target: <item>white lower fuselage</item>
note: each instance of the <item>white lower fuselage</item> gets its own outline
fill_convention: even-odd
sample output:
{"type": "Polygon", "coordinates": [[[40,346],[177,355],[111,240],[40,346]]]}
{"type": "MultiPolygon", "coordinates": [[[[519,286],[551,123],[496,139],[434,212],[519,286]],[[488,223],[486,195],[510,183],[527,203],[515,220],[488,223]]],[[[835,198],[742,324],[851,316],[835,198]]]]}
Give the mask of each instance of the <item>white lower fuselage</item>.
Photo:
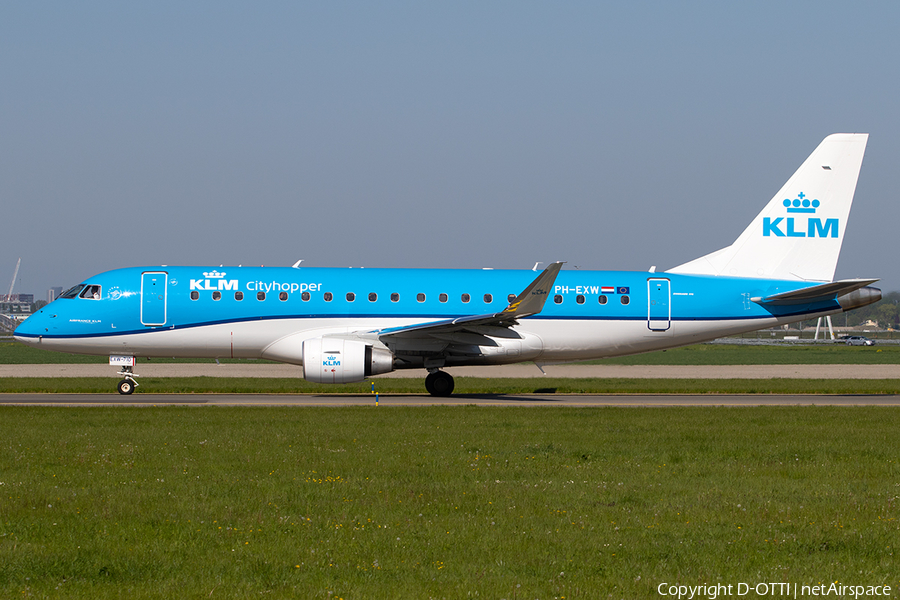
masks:
{"type": "MultiPolygon", "coordinates": [[[[303,341],[327,335],[341,335],[407,325],[409,320],[326,319],[283,319],[206,325],[182,329],[160,329],[155,331],[106,337],[62,338],[43,338],[33,345],[46,349],[74,353],[104,355],[116,354],[146,357],[266,359],[302,365],[299,350],[303,341]]],[[[515,329],[517,338],[494,338],[498,346],[478,346],[483,355],[449,361],[448,366],[488,364],[505,364],[528,361],[544,364],[604,358],[666,349],[788,323],[797,319],[771,317],[767,319],[673,322],[668,331],[651,331],[645,321],[524,319],[515,329]]],[[[830,311],[812,315],[808,318],[841,312],[830,311]]],[[[416,368],[422,366],[397,364],[398,368],[416,368]]]]}

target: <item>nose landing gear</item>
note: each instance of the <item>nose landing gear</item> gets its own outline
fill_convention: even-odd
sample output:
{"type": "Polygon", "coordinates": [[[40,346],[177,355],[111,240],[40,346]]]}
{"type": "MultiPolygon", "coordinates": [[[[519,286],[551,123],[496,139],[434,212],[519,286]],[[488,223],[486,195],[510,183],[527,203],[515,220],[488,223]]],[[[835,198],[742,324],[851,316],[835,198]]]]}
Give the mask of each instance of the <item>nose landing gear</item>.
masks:
{"type": "Polygon", "coordinates": [[[129,395],[133,393],[138,384],[135,379],[138,375],[134,374],[132,366],[124,366],[117,374],[124,377],[117,385],[118,392],[123,395],[129,395]]]}
{"type": "Polygon", "coordinates": [[[446,372],[437,370],[432,372],[426,377],[425,384],[426,389],[431,395],[441,397],[446,397],[451,395],[455,387],[454,378],[446,372]]]}

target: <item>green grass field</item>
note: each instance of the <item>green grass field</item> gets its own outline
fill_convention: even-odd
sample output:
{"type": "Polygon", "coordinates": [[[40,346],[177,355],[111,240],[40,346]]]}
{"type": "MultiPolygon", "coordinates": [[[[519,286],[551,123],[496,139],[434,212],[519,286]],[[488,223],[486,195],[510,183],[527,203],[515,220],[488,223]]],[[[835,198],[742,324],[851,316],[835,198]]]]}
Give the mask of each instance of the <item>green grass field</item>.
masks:
{"type": "Polygon", "coordinates": [[[592,361],[586,364],[651,365],[746,365],[769,364],[900,364],[900,346],[886,345],[867,347],[834,343],[818,345],[791,345],[783,344],[767,346],[751,345],[699,344],[663,351],[592,361]]]}
{"type": "MultiPolygon", "coordinates": [[[[760,364],[900,364],[900,345],[885,345],[869,347],[849,347],[844,344],[802,345],[795,346],[783,345],[764,346],[746,345],[699,344],[665,351],[591,361],[597,364],[636,365],[729,365],[760,364]]],[[[0,342],[0,364],[108,364],[108,357],[66,354],[28,347],[14,342],[0,342]]],[[[199,362],[212,363],[214,359],[190,359],[154,358],[152,362],[199,362]]],[[[221,362],[247,362],[234,359],[220,359],[221,362]]],[[[143,363],[149,359],[138,359],[143,363]]]]}
{"type": "MultiPolygon", "coordinates": [[[[900,394],[900,379],[677,379],[597,378],[487,378],[457,377],[454,395],[531,394],[878,394],[900,394]]],[[[230,378],[202,377],[158,378],[142,377],[133,399],[144,393],[163,394],[187,393],[258,394],[370,394],[372,380],[353,384],[316,384],[298,378],[230,378]]],[[[0,378],[0,393],[62,393],[115,394],[116,377],[112,373],[110,378],[0,378]]],[[[375,389],[381,394],[426,394],[421,379],[390,378],[376,380],[375,389]]]]}
{"type": "Polygon", "coordinates": [[[0,407],[0,598],[652,598],[659,583],[830,582],[898,587],[900,451],[900,412],[889,408],[576,409],[443,407],[419,408],[94,408],[76,409],[0,407]]]}

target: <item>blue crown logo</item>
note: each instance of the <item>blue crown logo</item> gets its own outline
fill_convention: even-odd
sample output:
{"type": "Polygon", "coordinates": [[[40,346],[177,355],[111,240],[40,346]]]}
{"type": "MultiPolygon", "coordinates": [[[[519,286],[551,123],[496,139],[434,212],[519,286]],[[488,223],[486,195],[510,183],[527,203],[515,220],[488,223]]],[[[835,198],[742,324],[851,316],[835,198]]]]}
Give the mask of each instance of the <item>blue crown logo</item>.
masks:
{"type": "Polygon", "coordinates": [[[807,198],[805,194],[801,192],[795,200],[785,199],[782,204],[787,208],[787,213],[815,213],[817,208],[820,206],[820,201],[816,199],[811,200],[807,198]]]}

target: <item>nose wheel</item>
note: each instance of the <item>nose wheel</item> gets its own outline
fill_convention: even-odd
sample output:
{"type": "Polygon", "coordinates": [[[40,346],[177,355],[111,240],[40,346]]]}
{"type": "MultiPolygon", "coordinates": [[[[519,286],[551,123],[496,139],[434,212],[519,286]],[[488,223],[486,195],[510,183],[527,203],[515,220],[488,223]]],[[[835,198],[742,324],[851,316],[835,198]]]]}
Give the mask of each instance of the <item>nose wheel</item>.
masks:
{"type": "Polygon", "coordinates": [[[426,389],[431,395],[441,397],[446,397],[451,395],[455,387],[454,378],[446,372],[440,371],[436,371],[431,373],[426,377],[425,384],[426,389]]]}
{"type": "Polygon", "coordinates": [[[123,395],[129,395],[133,393],[138,384],[134,378],[138,376],[133,373],[132,367],[126,365],[121,372],[120,370],[117,374],[121,375],[125,378],[118,382],[117,387],[118,392],[123,395]]]}

